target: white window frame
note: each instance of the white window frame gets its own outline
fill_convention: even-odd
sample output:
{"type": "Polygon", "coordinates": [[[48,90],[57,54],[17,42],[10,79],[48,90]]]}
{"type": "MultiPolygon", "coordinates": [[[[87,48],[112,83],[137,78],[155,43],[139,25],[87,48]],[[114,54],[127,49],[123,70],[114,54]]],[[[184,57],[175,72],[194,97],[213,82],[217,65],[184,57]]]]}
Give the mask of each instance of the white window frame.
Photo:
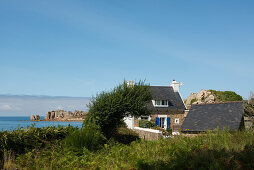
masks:
{"type": "Polygon", "coordinates": [[[180,123],[180,119],[178,118],[175,119],[175,124],[179,124],[180,123]]]}
{"type": "Polygon", "coordinates": [[[160,118],[164,118],[164,129],[167,129],[167,115],[158,115],[159,119],[159,126],[160,124],[160,118]]]}
{"type": "Polygon", "coordinates": [[[169,100],[168,102],[168,100],[152,100],[153,105],[156,107],[168,107],[169,100]],[[166,104],[164,105],[162,105],[162,101],[166,101],[166,104]],[[159,101],[160,104],[158,106],[157,102],[159,101]]]}
{"type": "Polygon", "coordinates": [[[140,117],[146,117],[149,122],[151,120],[151,116],[141,116],[137,118],[139,119],[137,120],[141,120],[142,118],[140,117]]]}

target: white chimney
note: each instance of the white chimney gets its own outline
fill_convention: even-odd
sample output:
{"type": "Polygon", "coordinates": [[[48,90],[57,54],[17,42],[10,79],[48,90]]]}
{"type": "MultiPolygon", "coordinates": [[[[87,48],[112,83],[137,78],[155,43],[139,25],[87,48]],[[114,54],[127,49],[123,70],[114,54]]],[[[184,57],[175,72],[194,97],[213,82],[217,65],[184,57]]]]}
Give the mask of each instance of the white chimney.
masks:
{"type": "Polygon", "coordinates": [[[174,92],[179,92],[180,86],[182,86],[183,83],[182,82],[178,82],[174,80],[173,80],[171,84],[171,85],[173,88],[174,92]]]}

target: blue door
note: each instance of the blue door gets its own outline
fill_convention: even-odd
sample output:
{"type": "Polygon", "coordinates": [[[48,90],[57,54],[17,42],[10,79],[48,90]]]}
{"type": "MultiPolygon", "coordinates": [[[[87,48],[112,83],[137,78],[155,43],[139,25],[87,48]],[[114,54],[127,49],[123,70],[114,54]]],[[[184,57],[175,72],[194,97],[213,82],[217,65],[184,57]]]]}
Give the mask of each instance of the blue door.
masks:
{"type": "Polygon", "coordinates": [[[170,117],[167,117],[167,129],[170,129],[170,117]]]}
{"type": "Polygon", "coordinates": [[[159,117],[156,117],[156,126],[159,126],[159,117]]]}

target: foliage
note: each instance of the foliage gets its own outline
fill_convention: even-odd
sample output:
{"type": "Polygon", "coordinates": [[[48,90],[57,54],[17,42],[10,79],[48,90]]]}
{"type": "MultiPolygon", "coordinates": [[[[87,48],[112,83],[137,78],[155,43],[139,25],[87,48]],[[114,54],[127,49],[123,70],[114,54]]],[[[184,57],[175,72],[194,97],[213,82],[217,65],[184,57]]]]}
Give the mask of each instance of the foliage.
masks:
{"type": "Polygon", "coordinates": [[[171,134],[172,136],[172,129],[168,129],[166,130],[170,136],[171,134]]]}
{"type": "Polygon", "coordinates": [[[236,93],[232,91],[223,91],[209,90],[210,92],[216,96],[216,100],[219,102],[235,101],[241,101],[243,100],[242,96],[241,96],[236,93]]]}
{"type": "Polygon", "coordinates": [[[106,143],[106,139],[102,134],[99,127],[97,125],[90,123],[91,124],[86,124],[81,130],[77,129],[76,129],[72,132],[64,139],[63,144],[64,142],[64,147],[69,149],[75,152],[83,152],[83,148],[85,147],[87,149],[91,151],[94,151],[99,149],[106,143]]]}
{"type": "Polygon", "coordinates": [[[254,93],[252,92],[250,92],[249,100],[247,102],[246,100],[244,104],[245,108],[245,116],[254,117],[254,93]]]}
{"type": "Polygon", "coordinates": [[[134,116],[149,115],[150,113],[146,106],[152,98],[149,88],[150,87],[143,82],[144,81],[140,81],[134,85],[128,87],[126,81],[124,82],[109,92],[103,92],[99,94],[91,100],[91,104],[89,106],[89,112],[84,122],[84,126],[87,123],[92,122],[100,126],[103,134],[108,138],[109,138],[116,132],[117,128],[121,123],[121,121],[125,116],[130,115],[134,116]]]}
{"type": "Polygon", "coordinates": [[[26,128],[22,128],[22,127],[16,129],[12,131],[0,131],[0,162],[2,159],[2,164],[4,159],[4,155],[10,153],[13,155],[22,154],[30,151],[34,149],[44,148],[45,147],[50,144],[58,143],[58,140],[61,140],[65,138],[69,133],[69,132],[75,130],[73,129],[76,129],[71,126],[66,127],[60,126],[57,127],[53,126],[40,128],[36,128],[35,125],[26,128]]]}
{"type": "Polygon", "coordinates": [[[149,121],[144,119],[140,119],[142,120],[139,120],[139,127],[144,128],[151,128],[153,124],[151,124],[153,123],[149,121]]]}
{"type": "Polygon", "coordinates": [[[111,143],[113,139],[113,143],[117,142],[118,143],[126,144],[130,144],[131,142],[136,141],[140,139],[137,133],[130,129],[126,127],[122,127],[118,128],[116,133],[114,135],[112,139],[111,137],[111,143]]]}
{"type": "Polygon", "coordinates": [[[197,101],[199,101],[195,98],[191,100],[190,105],[197,101]]]}
{"type": "Polygon", "coordinates": [[[151,129],[158,130],[160,130],[164,136],[168,136],[172,134],[172,132],[170,129],[165,129],[159,126],[155,126],[151,127],[151,129]],[[170,131],[171,133],[169,133],[170,131]]]}
{"type": "Polygon", "coordinates": [[[155,141],[146,141],[142,140],[133,142],[129,145],[117,144],[112,145],[108,144],[105,144],[103,149],[96,152],[84,151],[83,155],[79,155],[74,152],[66,152],[61,147],[51,148],[40,152],[32,151],[24,155],[20,155],[17,160],[17,167],[20,169],[254,169],[254,131],[239,131],[231,133],[225,130],[223,131],[216,131],[194,137],[190,137],[180,136],[176,138],[167,139],[163,139],[155,141]]]}

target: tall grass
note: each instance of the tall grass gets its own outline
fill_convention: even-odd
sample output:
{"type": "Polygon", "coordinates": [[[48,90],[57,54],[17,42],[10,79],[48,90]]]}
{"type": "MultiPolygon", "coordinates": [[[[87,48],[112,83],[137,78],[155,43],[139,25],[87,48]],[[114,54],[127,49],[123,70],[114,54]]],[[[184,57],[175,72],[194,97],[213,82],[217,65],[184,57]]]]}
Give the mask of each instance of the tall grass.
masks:
{"type": "Polygon", "coordinates": [[[141,140],[132,142],[130,145],[118,144],[113,145],[105,144],[103,148],[95,152],[86,151],[81,155],[71,151],[67,152],[60,147],[53,148],[53,152],[46,150],[37,155],[35,151],[26,154],[26,158],[19,157],[17,163],[22,168],[28,168],[35,167],[45,169],[64,169],[77,168],[94,169],[98,168],[105,169],[254,169],[254,131],[240,131],[231,133],[226,130],[223,131],[217,131],[191,138],[183,136],[171,139],[163,139],[156,141],[147,141],[141,140]],[[28,160],[29,154],[34,156],[28,160]],[[25,165],[23,167],[21,163],[25,165]]]}
{"type": "Polygon", "coordinates": [[[15,159],[14,153],[10,151],[4,151],[3,167],[4,170],[16,170],[17,167],[15,159]]]}
{"type": "Polygon", "coordinates": [[[99,127],[97,125],[93,124],[86,124],[81,130],[77,129],[75,130],[66,137],[63,142],[65,148],[71,149],[72,151],[79,152],[83,152],[84,147],[89,150],[92,151],[98,150],[99,149],[106,143],[106,139],[102,134],[99,127]]]}
{"type": "Polygon", "coordinates": [[[60,126],[57,127],[53,126],[49,127],[37,128],[33,125],[26,128],[21,127],[11,131],[0,131],[0,162],[2,162],[0,165],[0,169],[3,165],[3,164],[5,157],[3,156],[7,154],[5,153],[12,153],[13,158],[14,157],[18,154],[23,154],[33,150],[34,149],[38,149],[47,147],[51,144],[58,143],[58,141],[64,139],[68,134],[76,129],[77,128],[75,128],[71,126],[66,127],[60,126]]]}

